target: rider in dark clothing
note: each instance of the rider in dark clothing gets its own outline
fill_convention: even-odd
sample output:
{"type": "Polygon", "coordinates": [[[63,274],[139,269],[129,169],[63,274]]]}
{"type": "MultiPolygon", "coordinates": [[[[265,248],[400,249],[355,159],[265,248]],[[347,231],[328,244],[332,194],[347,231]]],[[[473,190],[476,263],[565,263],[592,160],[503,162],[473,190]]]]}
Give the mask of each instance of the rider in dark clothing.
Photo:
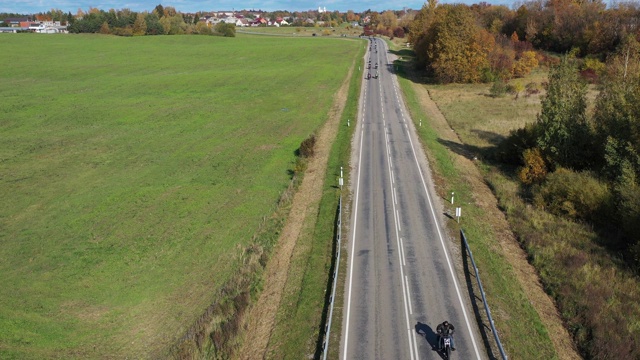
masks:
{"type": "Polygon", "coordinates": [[[442,350],[442,337],[446,335],[451,335],[451,350],[455,350],[454,340],[453,338],[453,334],[455,331],[455,329],[453,325],[449,323],[445,320],[444,322],[438,325],[436,329],[438,337],[438,348],[442,350]]]}

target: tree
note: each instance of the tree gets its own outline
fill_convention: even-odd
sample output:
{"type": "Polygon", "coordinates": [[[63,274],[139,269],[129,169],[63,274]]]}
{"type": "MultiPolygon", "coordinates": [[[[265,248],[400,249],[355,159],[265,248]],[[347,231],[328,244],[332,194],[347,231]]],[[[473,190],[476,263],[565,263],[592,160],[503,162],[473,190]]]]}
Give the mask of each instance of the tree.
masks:
{"type": "Polygon", "coordinates": [[[146,26],[146,34],[149,35],[161,35],[165,34],[164,29],[164,27],[160,23],[159,18],[154,9],[154,12],[146,14],[145,18],[146,26]]]}
{"type": "Polygon", "coordinates": [[[536,183],[540,183],[547,177],[547,167],[541,153],[539,148],[533,148],[529,149],[526,149],[523,154],[523,158],[524,166],[519,169],[518,176],[521,182],[527,185],[530,185],[536,183]]]}
{"type": "Polygon", "coordinates": [[[233,24],[227,24],[223,22],[219,22],[215,27],[215,32],[225,37],[235,37],[235,25],[233,24]]]}
{"type": "Polygon", "coordinates": [[[159,18],[163,17],[164,15],[164,7],[160,4],[158,4],[154,9],[154,11],[158,17],[159,18]]]}
{"type": "Polygon", "coordinates": [[[108,24],[105,20],[102,25],[100,29],[100,33],[103,34],[110,34],[111,32],[108,24]]]}
{"type": "Polygon", "coordinates": [[[481,71],[489,66],[487,55],[495,45],[494,38],[485,30],[478,25],[474,15],[466,5],[444,5],[435,8],[431,24],[425,34],[420,40],[418,52],[427,52],[419,54],[426,60],[427,67],[438,81],[443,83],[460,82],[479,82],[481,78],[481,71]]]}
{"type": "Polygon", "coordinates": [[[586,116],[586,95],[587,89],[586,84],[579,78],[576,66],[570,62],[569,56],[565,56],[562,60],[560,65],[550,70],[546,97],[542,101],[542,109],[537,119],[540,132],[537,142],[545,157],[550,161],[552,166],[560,166],[577,170],[581,170],[588,167],[593,158],[592,134],[586,116]]]}
{"type": "Polygon", "coordinates": [[[538,62],[536,53],[533,51],[524,51],[520,56],[520,57],[513,65],[512,73],[514,77],[523,77],[529,74],[534,68],[538,67],[538,62]]]}
{"type": "Polygon", "coordinates": [[[133,26],[133,35],[136,36],[146,35],[147,26],[145,18],[145,14],[141,13],[137,13],[136,19],[133,26]]]}
{"type": "Polygon", "coordinates": [[[348,9],[346,18],[348,22],[350,22],[355,21],[355,14],[353,10],[349,10],[348,9]]]}
{"type": "Polygon", "coordinates": [[[395,28],[397,25],[397,18],[396,14],[392,11],[390,10],[386,10],[388,11],[383,12],[380,17],[380,23],[386,28],[395,28]]]}
{"type": "Polygon", "coordinates": [[[605,146],[602,150],[604,174],[613,181],[624,173],[624,168],[629,167],[640,179],[640,45],[633,36],[629,36],[625,40],[617,54],[609,60],[607,70],[603,76],[602,89],[597,98],[594,114],[594,123],[599,144],[605,146]]]}
{"type": "MultiPolygon", "coordinates": [[[[159,21],[163,28],[165,34],[172,35],[180,35],[184,34],[187,27],[187,25],[182,18],[181,14],[178,13],[172,16],[163,16],[159,21]]],[[[171,10],[168,11],[166,10],[171,8],[167,7],[165,9],[165,13],[171,13],[171,10]]]]}
{"type": "Polygon", "coordinates": [[[203,35],[209,35],[213,34],[213,31],[209,27],[206,22],[199,22],[195,25],[196,33],[203,35]]]}

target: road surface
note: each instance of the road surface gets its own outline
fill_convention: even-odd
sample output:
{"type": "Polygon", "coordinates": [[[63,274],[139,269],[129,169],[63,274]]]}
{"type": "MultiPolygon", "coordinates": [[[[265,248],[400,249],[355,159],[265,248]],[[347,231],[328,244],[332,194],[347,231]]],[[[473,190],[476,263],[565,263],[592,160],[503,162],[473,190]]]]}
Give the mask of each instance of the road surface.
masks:
{"type": "Polygon", "coordinates": [[[442,212],[434,202],[440,200],[435,197],[427,163],[416,136],[412,123],[401,99],[389,54],[384,40],[372,39],[367,57],[372,66],[364,72],[365,77],[360,106],[360,119],[354,143],[356,164],[352,174],[353,200],[348,249],[348,260],[340,358],[348,359],[442,359],[442,355],[431,348],[436,345],[436,326],[446,319],[456,326],[454,359],[487,359],[464,281],[460,282],[455,274],[450,246],[441,224],[442,212]]]}

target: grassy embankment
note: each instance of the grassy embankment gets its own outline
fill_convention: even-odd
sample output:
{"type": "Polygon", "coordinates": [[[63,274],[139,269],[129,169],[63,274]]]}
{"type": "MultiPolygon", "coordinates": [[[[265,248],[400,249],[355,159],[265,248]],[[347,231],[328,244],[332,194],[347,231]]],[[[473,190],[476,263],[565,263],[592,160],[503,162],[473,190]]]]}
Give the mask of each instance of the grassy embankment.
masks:
{"type": "MultiPolygon", "coordinates": [[[[441,197],[448,200],[452,191],[455,191],[456,204],[462,207],[463,218],[461,222],[478,266],[485,291],[501,340],[509,357],[515,359],[528,359],[537,358],[552,359],[557,357],[549,336],[536,311],[531,305],[515,276],[513,269],[500,250],[500,246],[495,243],[496,237],[491,226],[492,221],[475,202],[472,187],[456,166],[454,159],[454,148],[449,147],[445,141],[441,141],[439,133],[433,128],[421,109],[420,103],[412,87],[411,81],[406,78],[404,66],[412,66],[410,53],[402,50],[403,61],[396,62],[399,66],[399,80],[408,106],[420,137],[426,149],[433,170],[441,183],[437,187],[441,197]],[[423,126],[418,126],[421,118],[423,126]]],[[[458,238],[458,225],[451,220],[449,227],[454,239],[458,238]]],[[[470,113],[479,113],[478,108],[469,108],[459,112],[466,115],[470,113]]],[[[442,88],[437,86],[427,85],[430,90],[442,88]]],[[[477,92],[481,89],[473,88],[468,93],[477,92]]],[[[489,341],[493,342],[492,335],[488,333],[489,341]]],[[[477,136],[488,135],[479,131],[477,136]]],[[[482,90],[488,89],[487,85],[482,85],[482,90]]],[[[448,120],[451,114],[445,111],[448,120]]],[[[454,101],[461,100],[455,95],[454,101]]],[[[496,349],[494,355],[499,356],[496,349]]],[[[448,212],[453,213],[452,207],[448,212]]]]}
{"type": "MultiPolygon", "coordinates": [[[[347,101],[341,118],[338,132],[330,153],[317,218],[310,218],[304,228],[308,229],[298,241],[292,257],[288,280],[282,302],[282,306],[276,320],[276,327],[269,345],[269,354],[274,358],[299,358],[301,354],[320,356],[322,350],[315,347],[320,344],[320,337],[324,331],[324,317],[328,316],[325,301],[331,290],[328,286],[332,268],[332,256],[335,251],[334,243],[335,239],[336,212],[341,192],[338,186],[341,165],[343,168],[344,184],[349,184],[349,163],[351,148],[351,141],[357,115],[360,90],[362,82],[363,55],[367,44],[362,42],[355,61],[354,68],[350,81],[347,101]],[[351,126],[347,126],[348,119],[351,126]]],[[[332,327],[331,350],[335,350],[335,358],[337,358],[340,336],[340,319],[335,316],[332,327]]],[[[346,186],[342,195],[349,194],[346,186]]],[[[345,215],[342,221],[348,221],[345,215]]],[[[345,255],[340,260],[346,260],[345,255]]],[[[342,293],[339,287],[337,293],[342,293]]],[[[342,201],[347,202],[346,196],[342,201]]]]}
{"type": "Polygon", "coordinates": [[[1,68],[0,139],[0,244],[0,358],[63,358],[164,356],[209,305],[221,301],[220,291],[242,263],[246,247],[276,208],[281,194],[289,187],[298,144],[323,123],[333,97],[357,51],[357,43],[324,39],[228,38],[190,36],[176,37],[42,36],[9,34],[2,36],[3,49],[13,55],[10,64],[1,68]]]}

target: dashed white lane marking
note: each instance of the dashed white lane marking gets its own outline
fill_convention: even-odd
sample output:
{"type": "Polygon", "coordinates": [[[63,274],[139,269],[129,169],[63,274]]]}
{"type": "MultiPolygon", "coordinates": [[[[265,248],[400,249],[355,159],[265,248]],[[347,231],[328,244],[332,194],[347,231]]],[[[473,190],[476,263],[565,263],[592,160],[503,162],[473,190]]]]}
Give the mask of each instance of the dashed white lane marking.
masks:
{"type": "Polygon", "coordinates": [[[409,306],[409,310],[410,314],[413,314],[412,307],[410,292],[410,291],[409,285],[408,278],[405,274],[405,279],[407,290],[409,306]]]}

